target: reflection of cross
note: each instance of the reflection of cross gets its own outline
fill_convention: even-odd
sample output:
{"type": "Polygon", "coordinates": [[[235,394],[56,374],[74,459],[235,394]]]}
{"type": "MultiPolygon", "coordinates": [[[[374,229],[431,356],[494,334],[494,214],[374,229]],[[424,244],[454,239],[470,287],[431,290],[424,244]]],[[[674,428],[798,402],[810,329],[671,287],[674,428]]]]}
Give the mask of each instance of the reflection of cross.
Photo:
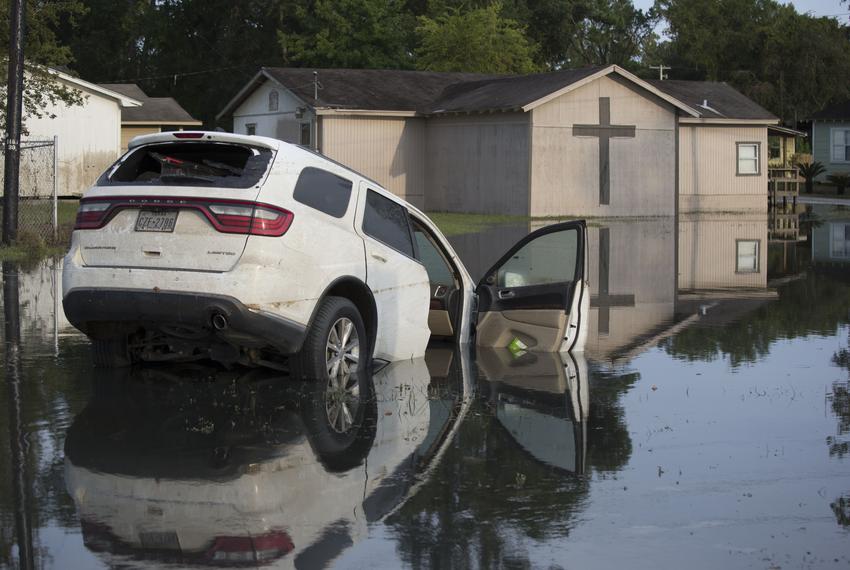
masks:
{"type": "Polygon", "coordinates": [[[608,334],[610,325],[610,307],[635,307],[635,298],[633,294],[609,294],[609,286],[610,270],[609,266],[610,254],[610,228],[599,228],[599,275],[598,284],[599,294],[591,297],[591,307],[598,307],[598,332],[602,334],[608,334]]]}
{"type": "Polygon", "coordinates": [[[599,97],[599,125],[585,125],[577,124],[573,126],[572,136],[588,136],[599,137],[599,189],[600,195],[599,199],[600,205],[610,205],[610,181],[609,140],[614,137],[625,138],[634,138],[636,126],[632,125],[614,125],[610,123],[610,97],[599,97]]]}

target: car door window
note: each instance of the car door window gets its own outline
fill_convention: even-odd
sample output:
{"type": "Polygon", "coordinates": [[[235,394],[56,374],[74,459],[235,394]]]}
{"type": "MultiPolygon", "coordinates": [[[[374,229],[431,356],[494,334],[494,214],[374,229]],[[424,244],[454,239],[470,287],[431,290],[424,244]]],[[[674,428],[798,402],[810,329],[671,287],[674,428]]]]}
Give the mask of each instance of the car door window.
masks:
{"type": "Polygon", "coordinates": [[[345,215],[349,203],[353,185],[351,181],[327,171],[311,167],[306,167],[301,172],[295,186],[293,197],[296,201],[334,217],[341,218],[345,215]]]}
{"type": "Polygon", "coordinates": [[[578,229],[573,228],[544,235],[531,241],[514,253],[497,271],[496,282],[498,287],[512,288],[574,281],[576,273],[576,258],[578,238],[578,229]]]}
{"type": "Polygon", "coordinates": [[[367,235],[410,257],[415,257],[410,225],[407,210],[401,205],[369,189],[366,199],[362,229],[367,235]]]}
{"type": "Polygon", "coordinates": [[[414,225],[414,233],[419,259],[425,267],[429,277],[429,281],[433,284],[451,285],[454,284],[454,273],[444,257],[424,231],[414,225]]]}

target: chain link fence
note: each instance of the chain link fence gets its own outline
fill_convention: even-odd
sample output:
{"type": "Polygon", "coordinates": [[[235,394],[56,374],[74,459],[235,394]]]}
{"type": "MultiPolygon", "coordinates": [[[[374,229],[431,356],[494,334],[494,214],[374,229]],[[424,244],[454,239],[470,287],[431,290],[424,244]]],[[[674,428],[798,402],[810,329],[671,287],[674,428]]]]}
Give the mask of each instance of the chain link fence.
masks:
{"type": "MultiPolygon", "coordinates": [[[[57,203],[56,199],[58,159],[56,151],[56,140],[21,140],[19,188],[19,203],[18,210],[19,238],[24,242],[29,238],[35,238],[48,242],[55,242],[57,237],[57,203]]],[[[0,173],[5,177],[3,160],[0,158],[0,173]]],[[[4,189],[0,186],[0,198],[4,189]]]]}

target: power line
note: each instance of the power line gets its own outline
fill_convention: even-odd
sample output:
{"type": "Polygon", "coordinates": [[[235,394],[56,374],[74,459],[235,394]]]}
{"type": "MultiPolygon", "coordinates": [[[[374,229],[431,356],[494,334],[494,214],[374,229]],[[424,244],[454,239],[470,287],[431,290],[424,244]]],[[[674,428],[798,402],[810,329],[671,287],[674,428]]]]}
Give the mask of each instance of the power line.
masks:
{"type": "Polygon", "coordinates": [[[230,66],[201,70],[184,72],[170,73],[141,77],[131,78],[115,79],[102,82],[104,83],[121,83],[168,78],[175,78],[198,75],[236,69],[248,67],[256,67],[256,64],[242,64],[230,66]]]}

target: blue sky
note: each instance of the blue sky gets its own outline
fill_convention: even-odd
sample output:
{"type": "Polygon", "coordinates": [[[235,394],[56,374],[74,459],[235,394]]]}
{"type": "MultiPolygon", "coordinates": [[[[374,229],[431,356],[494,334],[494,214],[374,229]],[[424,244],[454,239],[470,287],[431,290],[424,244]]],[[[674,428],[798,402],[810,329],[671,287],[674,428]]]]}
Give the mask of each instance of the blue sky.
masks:
{"type": "MultiPolygon", "coordinates": [[[[810,11],[816,16],[831,16],[839,14],[843,14],[840,18],[842,22],[846,22],[850,17],[845,14],[850,13],[850,7],[841,4],[839,0],[799,0],[792,2],[782,2],[786,4],[793,3],[798,12],[806,12],[810,11]]],[[[642,9],[648,9],[654,2],[654,0],[633,0],[635,6],[642,9]]]]}

